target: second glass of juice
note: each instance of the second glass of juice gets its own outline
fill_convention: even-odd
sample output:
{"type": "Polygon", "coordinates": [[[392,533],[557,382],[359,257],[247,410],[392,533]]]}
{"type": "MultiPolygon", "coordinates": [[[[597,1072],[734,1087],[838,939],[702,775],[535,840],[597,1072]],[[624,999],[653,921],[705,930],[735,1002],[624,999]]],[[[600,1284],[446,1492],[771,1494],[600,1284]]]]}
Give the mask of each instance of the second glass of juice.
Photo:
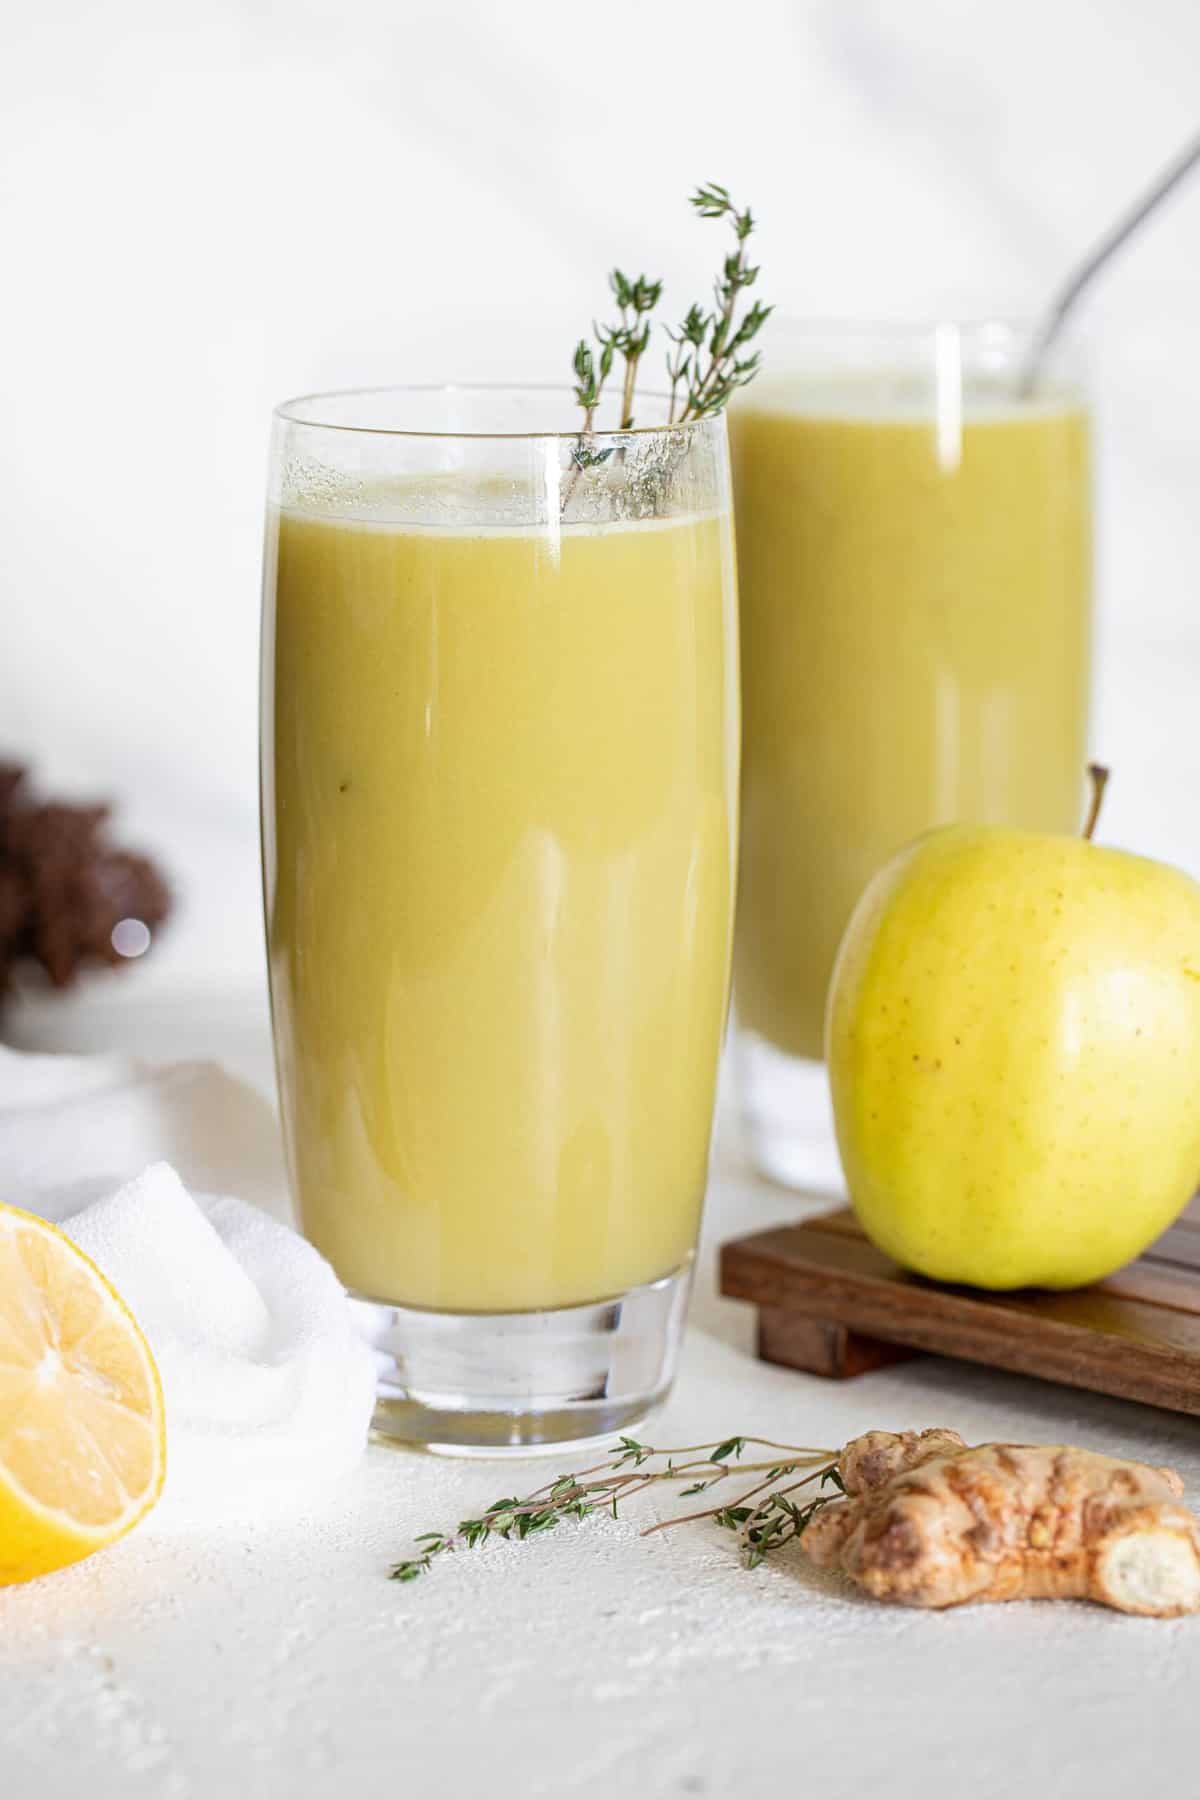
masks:
{"type": "Polygon", "coordinates": [[[794,1185],[824,1188],[839,1184],[820,1060],[826,995],[838,943],[857,899],[874,872],[909,840],[936,824],[974,820],[1064,833],[1078,826],[1086,754],[1091,606],[1091,538],[1088,412],[1078,373],[1061,362],[1026,392],[1027,335],[1010,326],[949,324],[895,328],[780,328],[770,347],[770,369],[735,408],[731,421],[737,515],[743,684],[742,836],[735,965],[738,1076],[747,1146],[760,1171],[794,1185]]]}
{"type": "Polygon", "coordinates": [[[715,1081],[727,1003],[735,878],[739,723],[737,633],[725,420],[577,437],[569,400],[551,391],[442,389],[323,396],[287,404],[276,415],[264,602],[263,805],[265,891],[276,1052],[291,1180],[302,1226],[351,1290],[380,1359],[379,1430],[462,1450],[494,1451],[610,1431],[641,1417],[671,1381],[706,1181],[715,1081]]]}

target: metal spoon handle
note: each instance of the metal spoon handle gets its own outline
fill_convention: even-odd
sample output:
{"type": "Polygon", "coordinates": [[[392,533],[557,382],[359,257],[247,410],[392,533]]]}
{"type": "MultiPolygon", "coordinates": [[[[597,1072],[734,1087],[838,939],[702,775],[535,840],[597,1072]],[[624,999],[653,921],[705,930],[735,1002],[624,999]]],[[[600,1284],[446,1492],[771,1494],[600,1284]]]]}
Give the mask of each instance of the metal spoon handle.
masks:
{"type": "Polygon", "coordinates": [[[1034,390],[1047,352],[1071,311],[1096,274],[1200,161],[1200,136],[1199,132],[1130,209],[1119,218],[1072,274],[1056,296],[1033,340],[1022,373],[1018,391],[1027,398],[1034,390]]]}

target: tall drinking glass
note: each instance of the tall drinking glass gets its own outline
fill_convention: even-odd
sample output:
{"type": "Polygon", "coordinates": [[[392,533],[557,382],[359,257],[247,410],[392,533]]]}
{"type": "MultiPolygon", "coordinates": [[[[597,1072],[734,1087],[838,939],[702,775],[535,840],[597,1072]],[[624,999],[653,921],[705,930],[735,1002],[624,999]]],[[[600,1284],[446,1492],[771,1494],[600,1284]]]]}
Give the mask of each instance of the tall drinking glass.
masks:
{"type": "Polygon", "coordinates": [[[715,1082],[727,1002],[735,877],[739,722],[736,609],[725,423],[721,418],[578,439],[570,397],[556,391],[446,388],[322,395],[283,404],[275,418],[266,550],[262,730],[264,880],[276,1054],[291,1181],[302,1227],[355,1295],[382,1369],[376,1427],[399,1438],[488,1452],[603,1433],[643,1416],[672,1380],[706,1181],[715,1082]]]}
{"type": "Polygon", "coordinates": [[[762,1172],[789,1183],[822,1188],[839,1182],[821,1058],[826,993],[838,943],[857,898],[877,868],[914,836],[937,824],[971,820],[1063,832],[1077,828],[1085,767],[1089,677],[1091,532],[1088,407],[1077,367],[1060,360],[1029,395],[1022,390],[1028,335],[1007,325],[940,325],[895,328],[773,328],[770,371],[740,401],[731,420],[738,530],[744,720],[741,862],[735,968],[738,1074],[748,1147],[762,1172]]]}

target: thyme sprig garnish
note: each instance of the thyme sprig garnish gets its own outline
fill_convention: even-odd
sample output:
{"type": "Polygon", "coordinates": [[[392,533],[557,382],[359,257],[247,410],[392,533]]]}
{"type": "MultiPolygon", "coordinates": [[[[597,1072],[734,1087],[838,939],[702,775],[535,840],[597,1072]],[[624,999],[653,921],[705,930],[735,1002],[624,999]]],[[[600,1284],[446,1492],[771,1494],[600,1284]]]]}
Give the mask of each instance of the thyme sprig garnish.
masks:
{"type": "Polygon", "coordinates": [[[584,432],[590,432],[603,391],[618,353],[624,362],[619,430],[631,429],[634,423],[633,406],[638,366],[651,340],[648,318],[662,295],[662,281],[652,281],[643,274],[631,280],[618,268],[612,270],[608,280],[619,310],[619,322],[611,324],[592,323],[599,348],[598,360],[586,339],[579,340],[572,363],[577,378],[576,397],[585,412],[584,432]]]}
{"type": "Polygon", "coordinates": [[[687,1481],[680,1498],[698,1496],[737,1474],[761,1477],[732,1501],[663,1520],[645,1529],[643,1536],[707,1517],[738,1534],[744,1564],[751,1568],[804,1529],[811,1518],[841,1490],[836,1451],[784,1445],[756,1437],[734,1436],[714,1445],[694,1445],[671,1450],[659,1450],[622,1435],[602,1462],[575,1473],[562,1474],[525,1497],[501,1497],[476,1517],[462,1520],[453,1530],[424,1532],[415,1539],[416,1554],[393,1565],[390,1578],[408,1582],[427,1572],[437,1556],[475,1547],[492,1537],[524,1539],[553,1528],[565,1521],[607,1512],[616,1518],[623,1503],[654,1485],[687,1481]],[[796,1491],[815,1482],[837,1491],[817,1494],[802,1504],[790,1498],[796,1491]],[[748,1446],[784,1453],[782,1459],[741,1461],[748,1446]]]}
{"type": "MultiPolygon", "coordinates": [[[[725,187],[708,182],[688,198],[701,218],[727,220],[735,234],[735,248],[725,256],[713,293],[713,311],[698,303],[691,305],[678,328],[665,327],[673,348],[667,355],[667,374],[670,385],[669,423],[683,424],[723,409],[735,391],[752,380],[760,367],[760,352],[748,349],[774,308],[756,300],[738,314],[746,290],[754,284],[761,270],[748,262],[747,243],[756,226],[750,208],[738,209],[725,187]]],[[[651,315],[661,299],[663,283],[642,274],[632,280],[617,267],[608,279],[620,315],[617,323],[593,323],[594,347],[585,337],[577,343],[573,357],[576,399],[585,417],[573,460],[579,468],[605,461],[611,451],[594,451],[582,441],[594,430],[597,410],[618,355],[624,362],[618,430],[631,430],[635,423],[635,394],[639,367],[650,343],[651,315]]]]}
{"type": "Polygon", "coordinates": [[[681,381],[686,383],[687,401],[680,418],[684,421],[720,410],[736,390],[752,381],[761,364],[761,352],[745,353],[774,308],[755,300],[737,320],[737,310],[745,290],[756,282],[761,267],[748,264],[746,243],[756,226],[751,209],[738,210],[725,187],[713,182],[698,189],[689,199],[702,218],[728,219],[735,233],[736,249],[727,255],[714,288],[715,311],[709,315],[696,305],[690,308],[678,332],[667,331],[676,346],[676,361],[668,356],[668,375],[672,382],[671,419],[674,415],[676,390],[681,381]]]}

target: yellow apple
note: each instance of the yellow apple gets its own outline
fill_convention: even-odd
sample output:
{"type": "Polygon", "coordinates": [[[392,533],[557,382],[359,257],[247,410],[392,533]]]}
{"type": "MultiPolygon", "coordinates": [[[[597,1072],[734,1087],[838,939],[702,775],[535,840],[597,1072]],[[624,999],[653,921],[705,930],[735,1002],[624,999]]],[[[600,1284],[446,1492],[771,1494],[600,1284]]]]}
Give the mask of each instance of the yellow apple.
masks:
{"type": "Polygon", "coordinates": [[[1200,1179],[1200,885],[1169,866],[1076,839],[986,827],[948,827],[920,839],[891,862],[865,892],[843,939],[830,990],[826,1043],[839,1147],[853,1204],[869,1237],[896,1262],[930,1277],[997,1289],[1077,1286],[1102,1278],[1141,1252],[1180,1213],[1200,1179]]]}

